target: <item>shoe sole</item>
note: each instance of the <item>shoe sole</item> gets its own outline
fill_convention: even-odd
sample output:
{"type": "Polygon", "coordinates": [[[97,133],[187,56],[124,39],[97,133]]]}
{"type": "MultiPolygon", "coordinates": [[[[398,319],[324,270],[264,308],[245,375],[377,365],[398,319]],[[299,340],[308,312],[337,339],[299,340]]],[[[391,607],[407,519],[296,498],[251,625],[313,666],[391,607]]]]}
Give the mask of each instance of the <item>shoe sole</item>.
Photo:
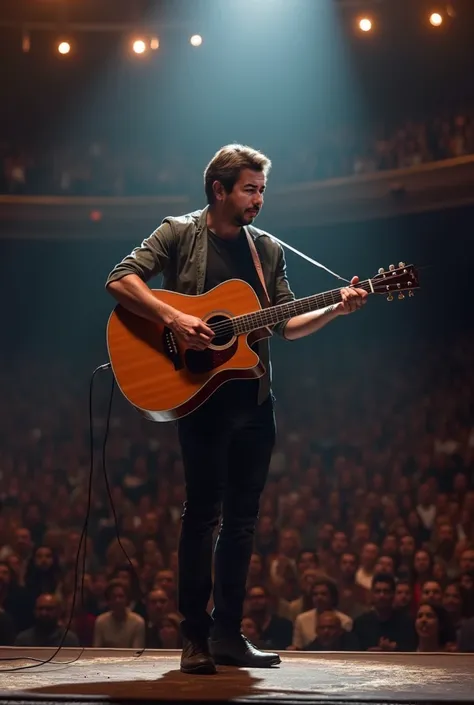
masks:
{"type": "Polygon", "coordinates": [[[180,669],[182,673],[194,675],[212,675],[217,673],[215,666],[211,664],[204,664],[193,667],[185,667],[181,666],[180,669]]]}
{"type": "Polygon", "coordinates": [[[224,656],[220,657],[216,656],[214,658],[216,665],[231,666],[241,667],[258,668],[269,668],[273,666],[281,664],[281,658],[279,657],[265,663],[255,664],[249,663],[243,660],[235,659],[228,656],[224,656]]]}

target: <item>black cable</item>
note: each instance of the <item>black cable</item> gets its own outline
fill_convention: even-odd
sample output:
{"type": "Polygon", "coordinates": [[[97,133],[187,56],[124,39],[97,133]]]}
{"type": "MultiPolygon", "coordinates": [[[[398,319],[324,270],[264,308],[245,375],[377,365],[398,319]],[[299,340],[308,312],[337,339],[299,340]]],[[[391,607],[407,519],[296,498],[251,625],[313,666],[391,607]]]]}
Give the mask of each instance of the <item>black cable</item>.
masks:
{"type": "MultiPolygon", "coordinates": [[[[88,488],[88,499],[85,519],[76,556],[75,566],[73,600],[68,622],[60,643],[53,654],[45,660],[22,656],[23,657],[0,658],[0,662],[25,661],[35,661],[32,665],[21,666],[13,668],[0,668],[0,673],[7,672],[15,672],[27,670],[51,663],[62,665],[69,665],[79,660],[84,651],[85,647],[75,647],[82,649],[77,657],[69,661],[52,661],[63,647],[66,636],[70,629],[74,616],[74,611],[76,602],[80,555],[83,542],[84,542],[84,551],[82,568],[81,593],[82,604],[84,604],[84,578],[86,562],[87,538],[91,507],[94,465],[93,411],[92,406],[94,378],[97,372],[106,370],[111,367],[109,362],[96,368],[92,374],[89,387],[89,428],[90,450],[90,464],[88,488]]],[[[108,410],[105,436],[103,446],[103,466],[105,474],[105,450],[110,421],[111,408],[114,385],[114,378],[113,378],[108,410]]],[[[114,509],[114,517],[116,517],[114,509]]]]}

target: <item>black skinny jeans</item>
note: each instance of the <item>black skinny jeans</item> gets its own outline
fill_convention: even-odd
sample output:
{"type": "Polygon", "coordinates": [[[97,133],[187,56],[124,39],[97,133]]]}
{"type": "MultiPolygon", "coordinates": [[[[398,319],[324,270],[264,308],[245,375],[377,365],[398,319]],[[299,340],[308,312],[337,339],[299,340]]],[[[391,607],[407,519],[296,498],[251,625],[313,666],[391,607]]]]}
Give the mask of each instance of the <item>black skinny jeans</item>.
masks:
{"type": "Polygon", "coordinates": [[[226,383],[198,410],[177,422],[185,473],[186,493],[179,547],[178,609],[185,619],[182,625],[183,634],[207,637],[213,619],[216,630],[226,633],[240,632],[246,582],[261,494],[267,478],[270,460],[275,441],[275,424],[272,395],[261,405],[257,405],[257,384],[255,380],[226,383]],[[215,548],[214,607],[211,620],[207,610],[212,588],[212,534],[222,514],[222,522],[215,548]]]}

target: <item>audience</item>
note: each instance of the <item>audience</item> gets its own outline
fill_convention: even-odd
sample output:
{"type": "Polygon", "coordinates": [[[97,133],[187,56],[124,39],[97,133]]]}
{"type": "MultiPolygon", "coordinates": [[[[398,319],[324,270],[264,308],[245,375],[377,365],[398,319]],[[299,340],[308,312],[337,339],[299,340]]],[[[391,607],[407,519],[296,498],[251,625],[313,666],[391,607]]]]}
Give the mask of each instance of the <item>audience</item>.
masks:
{"type": "MultiPolygon", "coordinates": [[[[278,443],[261,505],[248,577],[242,633],[263,648],[320,651],[474,651],[474,402],[474,339],[464,338],[433,349],[423,347],[415,353],[423,362],[415,374],[403,358],[393,363],[389,378],[380,367],[378,346],[352,351],[346,374],[340,360],[334,375],[330,351],[318,351],[319,376],[317,399],[307,392],[315,360],[301,356],[298,375],[278,376],[278,443]],[[385,410],[380,415],[379,394],[383,376],[385,410]],[[353,399],[358,399],[359,414],[348,414],[353,399]]],[[[88,456],[86,388],[58,362],[34,363],[18,359],[2,377],[0,475],[0,644],[26,646],[83,646],[172,649],[181,647],[177,606],[177,542],[183,493],[183,470],[173,425],[147,424],[120,399],[114,406],[110,427],[107,470],[119,525],[119,544],[103,476],[95,474],[83,586],[81,578],[85,542],[80,539],[87,503],[88,456]]],[[[99,398],[97,430],[104,430],[106,398],[99,398]]]]}
{"type": "MultiPolygon", "coordinates": [[[[190,161],[177,152],[173,155],[163,157],[163,149],[152,150],[135,143],[129,147],[97,141],[60,144],[46,149],[41,145],[25,149],[22,144],[0,139],[0,192],[14,195],[29,194],[40,194],[72,196],[141,196],[190,194],[200,182],[200,173],[188,165],[190,161]]],[[[380,127],[372,126],[357,129],[349,126],[333,127],[315,135],[313,140],[275,161],[274,180],[280,185],[300,181],[313,181],[417,166],[424,163],[458,157],[474,153],[474,124],[471,112],[467,109],[464,114],[425,120],[407,121],[404,125],[380,127]]],[[[431,505],[420,500],[424,529],[430,530],[431,505]]],[[[451,447],[440,440],[436,450],[451,447]]]]}

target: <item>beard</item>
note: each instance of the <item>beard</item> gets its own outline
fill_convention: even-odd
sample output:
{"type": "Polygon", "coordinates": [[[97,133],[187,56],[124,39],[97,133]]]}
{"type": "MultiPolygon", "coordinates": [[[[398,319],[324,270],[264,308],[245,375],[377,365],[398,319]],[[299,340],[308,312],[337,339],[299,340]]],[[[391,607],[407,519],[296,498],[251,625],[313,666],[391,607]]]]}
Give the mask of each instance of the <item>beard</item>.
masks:
{"type": "Polygon", "coordinates": [[[247,225],[251,224],[256,217],[253,213],[249,213],[248,211],[243,211],[235,215],[234,220],[235,224],[241,227],[247,226],[247,225]]]}

